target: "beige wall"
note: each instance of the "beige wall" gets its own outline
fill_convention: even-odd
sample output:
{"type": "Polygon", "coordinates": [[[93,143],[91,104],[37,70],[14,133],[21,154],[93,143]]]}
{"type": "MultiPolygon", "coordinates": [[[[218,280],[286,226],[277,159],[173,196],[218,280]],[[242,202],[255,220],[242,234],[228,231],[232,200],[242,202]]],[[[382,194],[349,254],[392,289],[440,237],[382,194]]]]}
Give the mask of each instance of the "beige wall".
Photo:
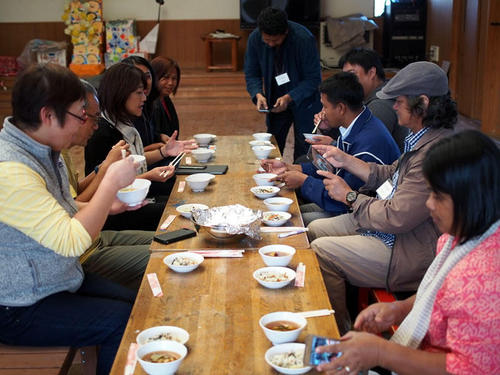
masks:
{"type": "MultiPolygon", "coordinates": [[[[161,13],[161,19],[168,20],[221,19],[239,19],[239,0],[166,0],[161,13]]],[[[0,22],[54,22],[61,21],[65,0],[0,0],[0,22]]],[[[154,0],[103,0],[105,19],[133,18],[139,20],[153,20],[157,18],[158,6],[154,0]]],[[[373,0],[321,0],[321,10],[322,16],[328,16],[338,17],[353,13],[360,12],[370,17],[373,13],[373,0]]]]}

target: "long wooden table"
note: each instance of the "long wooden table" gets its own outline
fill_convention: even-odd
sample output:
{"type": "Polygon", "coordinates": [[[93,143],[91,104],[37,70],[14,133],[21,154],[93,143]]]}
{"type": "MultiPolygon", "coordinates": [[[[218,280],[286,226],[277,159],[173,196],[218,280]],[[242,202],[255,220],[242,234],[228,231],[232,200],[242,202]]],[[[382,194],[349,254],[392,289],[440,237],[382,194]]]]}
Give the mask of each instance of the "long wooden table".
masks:
{"type": "MultiPolygon", "coordinates": [[[[187,203],[203,203],[210,207],[236,204],[240,204],[252,209],[259,209],[263,211],[268,211],[262,200],[254,196],[250,188],[256,185],[252,177],[256,173],[259,166],[249,143],[254,138],[250,136],[224,136],[217,139],[215,157],[207,164],[224,164],[229,166],[227,174],[217,175],[214,181],[209,184],[204,192],[193,193],[187,183],[182,193],[178,192],[179,184],[184,181],[186,176],[178,176],[161,220],[162,223],[168,216],[178,214],[175,207],[187,203]]],[[[219,240],[215,239],[206,232],[201,231],[197,236],[167,245],[161,244],[154,241],[151,246],[152,251],[211,248],[256,249],[269,244],[284,244],[299,248],[308,248],[309,244],[306,233],[279,239],[276,233],[262,233],[262,240],[255,240],[247,236],[243,238],[219,240]]],[[[283,187],[278,195],[295,200],[289,211],[293,217],[284,225],[303,227],[303,223],[294,191],[283,187]]],[[[194,229],[194,224],[189,220],[179,215],[168,228],[168,231],[184,228],[194,229]]],[[[280,156],[277,148],[270,153],[270,157],[280,156]]],[[[192,160],[195,164],[196,160],[192,156],[192,160]]]]}
{"type": "MultiPolygon", "coordinates": [[[[224,240],[215,240],[209,234],[201,232],[198,236],[165,246],[154,241],[151,248],[153,252],[145,274],[156,273],[163,290],[163,297],[154,297],[146,278],[143,280],[111,372],[113,374],[123,374],[130,344],[134,342],[138,333],[147,328],[160,325],[172,325],[181,327],[189,331],[188,354],[178,370],[177,374],[274,374],[274,370],[265,362],[264,353],[272,345],[265,336],[258,323],[261,316],[273,311],[288,311],[297,312],[331,308],[316,258],[309,246],[305,233],[278,240],[276,233],[263,233],[260,241],[250,239],[224,240]],[[289,267],[295,269],[300,261],[306,265],[305,287],[296,287],[292,284],[277,290],[267,289],[259,285],[252,277],[254,270],[265,266],[256,249],[266,245],[279,243],[288,244],[298,249],[289,267]],[[162,261],[169,251],[181,251],[211,248],[226,249],[245,249],[243,258],[206,258],[202,265],[191,273],[181,274],[171,271],[162,261]]],[[[219,175],[204,193],[193,193],[187,185],[183,193],[177,191],[179,183],[185,179],[182,175],[178,177],[161,221],[175,213],[175,206],[186,203],[203,203],[209,206],[219,206],[238,203],[254,209],[266,210],[261,200],[253,196],[249,189],[255,184],[251,176],[256,172],[258,165],[249,144],[251,136],[233,136],[218,138],[216,157],[211,163],[230,165],[227,175],[219,175]]],[[[308,319],[308,324],[297,341],[302,342],[307,334],[315,334],[335,338],[339,337],[334,315],[308,319]]],[[[295,200],[289,211],[293,215],[287,226],[303,226],[294,192],[283,188],[279,195],[295,200]]],[[[192,228],[194,224],[179,215],[169,227],[169,231],[185,227],[192,228]]],[[[134,374],[145,374],[138,363],[134,374]]],[[[280,154],[275,150],[269,157],[276,157],[280,154]]]]}

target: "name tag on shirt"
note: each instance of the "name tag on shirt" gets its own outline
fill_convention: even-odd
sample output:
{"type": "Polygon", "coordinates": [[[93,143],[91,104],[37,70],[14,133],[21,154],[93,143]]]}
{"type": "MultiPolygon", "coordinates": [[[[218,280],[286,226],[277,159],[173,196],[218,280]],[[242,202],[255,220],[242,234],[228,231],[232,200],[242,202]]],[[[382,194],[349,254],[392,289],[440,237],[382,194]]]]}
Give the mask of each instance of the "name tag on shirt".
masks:
{"type": "Polygon", "coordinates": [[[376,192],[380,198],[380,199],[384,200],[388,198],[390,195],[392,191],[393,187],[391,182],[388,178],[376,191],[376,192]]]}
{"type": "Polygon", "coordinates": [[[275,79],[277,83],[278,86],[280,86],[289,82],[290,82],[290,80],[287,73],[283,73],[275,77],[275,79]]]}

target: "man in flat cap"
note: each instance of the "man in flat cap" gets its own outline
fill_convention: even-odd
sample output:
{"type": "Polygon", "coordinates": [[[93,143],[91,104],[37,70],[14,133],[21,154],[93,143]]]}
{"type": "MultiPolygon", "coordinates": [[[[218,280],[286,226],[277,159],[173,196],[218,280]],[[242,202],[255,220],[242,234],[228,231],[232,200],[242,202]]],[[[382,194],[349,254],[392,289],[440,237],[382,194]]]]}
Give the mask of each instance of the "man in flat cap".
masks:
{"type": "Polygon", "coordinates": [[[456,105],[449,95],[447,75],[435,64],[428,62],[416,62],[409,65],[396,74],[382,90],[377,93],[378,97],[384,99],[396,98],[394,109],[397,113],[399,125],[405,126],[411,130],[405,141],[405,149],[401,157],[391,165],[380,165],[365,162],[345,153],[333,146],[313,146],[320,152],[337,168],[343,168],[359,177],[365,184],[359,191],[355,191],[341,178],[328,172],[318,171],[324,178],[325,188],[333,199],[346,203],[352,209],[351,213],[331,218],[317,220],[308,225],[311,246],[316,253],[331,302],[336,312],[336,317],[341,335],[350,329],[350,319],[346,304],[345,283],[360,287],[386,288],[391,291],[414,291],[435,256],[435,246],[439,233],[431,218],[425,202],[430,192],[422,172],[422,162],[429,147],[438,140],[451,134],[457,116],[456,105]],[[363,193],[376,191],[376,198],[363,193]]]}

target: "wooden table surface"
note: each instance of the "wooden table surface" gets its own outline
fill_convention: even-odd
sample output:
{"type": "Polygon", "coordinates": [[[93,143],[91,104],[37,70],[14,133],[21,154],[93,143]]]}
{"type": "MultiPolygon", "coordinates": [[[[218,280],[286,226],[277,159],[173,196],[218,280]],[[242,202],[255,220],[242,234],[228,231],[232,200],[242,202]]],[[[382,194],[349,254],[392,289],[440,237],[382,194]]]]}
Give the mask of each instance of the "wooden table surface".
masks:
{"type": "MultiPolygon", "coordinates": [[[[163,297],[153,297],[146,278],[143,281],[112,369],[111,374],[123,375],[130,343],[135,342],[138,332],[147,328],[160,325],[171,325],[181,327],[189,332],[190,338],[187,343],[188,353],[176,374],[273,374],[277,373],[265,362],[264,354],[271,345],[259,325],[259,319],[265,314],[276,311],[290,311],[297,312],[320,309],[331,308],[314,253],[309,249],[302,249],[297,251],[290,265],[294,270],[300,261],[306,265],[305,287],[301,288],[290,285],[281,289],[267,289],[259,285],[252,275],[255,270],[265,266],[257,251],[246,251],[243,258],[207,258],[195,271],[186,274],[176,273],[167,268],[163,263],[164,253],[153,253],[145,273],[156,273],[163,291],[163,297]]],[[[299,337],[298,342],[303,342],[307,334],[315,334],[335,338],[339,337],[334,315],[322,317],[308,318],[307,325],[299,337]]],[[[138,362],[134,374],[146,374],[138,362]]],[[[309,373],[315,373],[314,369],[309,373]]]]}
{"type": "MultiPolygon", "coordinates": [[[[187,183],[183,192],[178,192],[179,183],[188,176],[178,176],[162,218],[161,223],[170,215],[178,215],[167,230],[170,231],[182,228],[194,229],[194,224],[189,220],[179,215],[176,211],[177,206],[188,203],[202,203],[210,207],[236,204],[240,204],[252,209],[268,210],[261,199],[256,198],[249,189],[256,185],[252,177],[257,171],[259,165],[249,143],[254,138],[250,136],[222,136],[217,138],[215,156],[208,164],[223,164],[229,166],[227,173],[223,175],[217,175],[214,181],[209,184],[204,192],[193,193],[187,183]]],[[[309,243],[305,233],[281,239],[274,233],[262,233],[262,240],[255,240],[247,236],[234,239],[218,240],[202,230],[197,236],[167,245],[161,244],[154,241],[151,246],[151,251],[158,251],[221,248],[240,249],[255,249],[272,244],[284,244],[299,248],[309,248],[309,243]]],[[[294,190],[282,188],[278,196],[290,198],[294,201],[289,211],[293,216],[284,226],[304,227],[294,190]]],[[[269,158],[281,156],[277,148],[270,154],[269,158]]],[[[191,156],[193,165],[197,165],[195,158],[191,156]]],[[[186,163],[184,158],[181,164],[186,163]]],[[[156,233],[162,233],[159,229],[156,233]]]]}

